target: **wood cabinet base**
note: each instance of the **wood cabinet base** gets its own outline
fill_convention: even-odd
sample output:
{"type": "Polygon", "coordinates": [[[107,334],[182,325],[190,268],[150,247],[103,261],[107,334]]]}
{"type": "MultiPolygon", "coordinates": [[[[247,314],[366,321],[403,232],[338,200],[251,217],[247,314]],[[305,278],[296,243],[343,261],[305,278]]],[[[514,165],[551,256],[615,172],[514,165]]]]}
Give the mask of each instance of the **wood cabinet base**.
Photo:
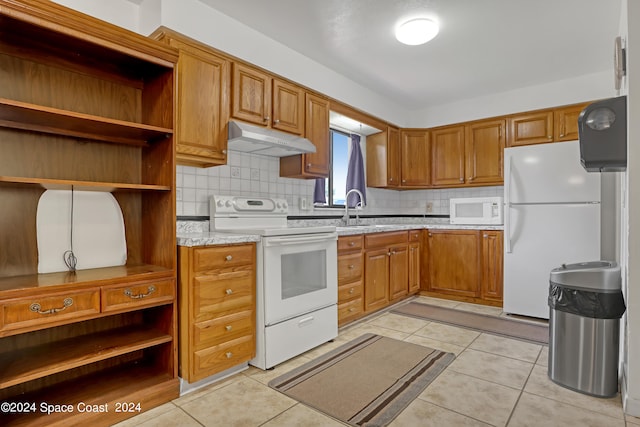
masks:
{"type": "Polygon", "coordinates": [[[478,304],[482,305],[498,307],[502,307],[502,302],[498,301],[491,301],[480,298],[458,296],[441,293],[422,290],[419,293],[420,296],[424,296],[449,300],[463,302],[478,304]]]}

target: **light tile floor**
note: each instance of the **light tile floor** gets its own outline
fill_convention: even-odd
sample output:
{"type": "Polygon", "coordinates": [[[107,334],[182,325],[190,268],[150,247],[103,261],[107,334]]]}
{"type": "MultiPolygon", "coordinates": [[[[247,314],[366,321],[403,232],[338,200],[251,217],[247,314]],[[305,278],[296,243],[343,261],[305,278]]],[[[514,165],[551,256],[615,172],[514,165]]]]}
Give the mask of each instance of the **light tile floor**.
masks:
{"type": "MultiPolygon", "coordinates": [[[[640,418],[625,416],[622,410],[620,395],[609,399],[595,398],[560,387],[547,378],[547,347],[427,321],[392,314],[387,311],[375,314],[341,330],[337,339],[280,365],[266,372],[253,367],[231,377],[187,394],[173,401],[119,424],[119,427],[213,426],[268,427],[291,426],[328,427],[344,425],[269,388],[267,384],[270,380],[364,333],[371,332],[454,353],[458,357],[391,423],[392,427],[436,426],[440,427],[457,426],[551,426],[640,427],[640,418]]],[[[415,300],[447,307],[500,316],[505,316],[499,308],[490,307],[417,296],[415,300]]]]}

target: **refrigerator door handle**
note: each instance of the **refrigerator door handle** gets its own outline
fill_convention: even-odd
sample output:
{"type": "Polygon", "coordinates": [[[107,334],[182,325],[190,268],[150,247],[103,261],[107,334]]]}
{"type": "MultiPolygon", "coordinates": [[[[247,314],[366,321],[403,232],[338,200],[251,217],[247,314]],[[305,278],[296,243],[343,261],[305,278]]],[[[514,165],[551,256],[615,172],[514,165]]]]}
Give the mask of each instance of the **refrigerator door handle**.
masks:
{"type": "Polygon", "coordinates": [[[511,253],[511,239],[510,222],[511,211],[510,192],[511,180],[512,158],[509,154],[506,158],[505,169],[505,186],[504,190],[505,194],[504,201],[504,233],[505,249],[505,253],[511,253]]]}

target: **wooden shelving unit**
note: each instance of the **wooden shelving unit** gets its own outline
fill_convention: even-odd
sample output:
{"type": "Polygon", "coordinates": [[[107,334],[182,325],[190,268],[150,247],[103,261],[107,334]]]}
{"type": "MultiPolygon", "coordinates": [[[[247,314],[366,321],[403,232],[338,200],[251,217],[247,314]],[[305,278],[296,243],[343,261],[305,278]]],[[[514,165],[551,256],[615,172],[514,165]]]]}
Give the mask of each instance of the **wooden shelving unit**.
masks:
{"type": "Polygon", "coordinates": [[[0,413],[0,425],[110,425],[178,397],[177,346],[175,215],[174,73],[177,52],[172,48],[46,0],[0,0],[0,67],[3,81],[0,87],[0,253],[0,401],[44,402],[65,405],[90,404],[111,406],[106,414],[76,411],[46,415],[40,408],[28,414],[0,413]],[[38,274],[38,254],[36,216],[38,201],[46,190],[61,190],[112,192],[122,211],[127,248],[127,265],[79,271],[38,274]],[[139,410],[116,412],[115,402],[140,402],[139,410]]]}

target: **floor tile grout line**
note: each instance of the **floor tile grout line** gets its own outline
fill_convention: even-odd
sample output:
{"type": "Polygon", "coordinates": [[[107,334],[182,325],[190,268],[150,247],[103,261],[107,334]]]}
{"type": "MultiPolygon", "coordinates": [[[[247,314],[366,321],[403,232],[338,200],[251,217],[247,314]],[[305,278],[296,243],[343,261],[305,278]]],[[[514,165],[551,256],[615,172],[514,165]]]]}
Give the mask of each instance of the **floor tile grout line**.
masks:
{"type": "Polygon", "coordinates": [[[497,427],[495,425],[466,414],[457,411],[446,407],[425,399],[419,396],[415,398],[417,399],[442,409],[456,414],[472,420],[477,421],[488,426],[497,427]]]}

